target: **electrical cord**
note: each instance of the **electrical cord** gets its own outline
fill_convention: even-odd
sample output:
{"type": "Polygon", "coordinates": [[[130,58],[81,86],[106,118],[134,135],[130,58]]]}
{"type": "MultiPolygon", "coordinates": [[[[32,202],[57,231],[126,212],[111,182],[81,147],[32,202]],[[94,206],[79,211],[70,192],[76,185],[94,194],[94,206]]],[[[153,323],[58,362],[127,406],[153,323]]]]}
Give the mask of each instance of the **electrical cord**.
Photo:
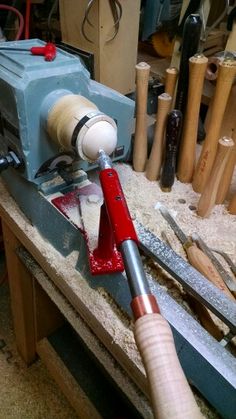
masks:
{"type": "Polygon", "coordinates": [[[0,10],[6,10],[15,13],[19,19],[19,27],[15,40],[19,40],[22,34],[24,26],[24,19],[21,13],[15,8],[14,7],[2,4],[0,4],[0,10]]]}
{"type": "Polygon", "coordinates": [[[25,30],[24,37],[25,39],[29,39],[29,34],[30,18],[31,4],[31,0],[26,0],[26,4],[25,21],[25,30]]]}

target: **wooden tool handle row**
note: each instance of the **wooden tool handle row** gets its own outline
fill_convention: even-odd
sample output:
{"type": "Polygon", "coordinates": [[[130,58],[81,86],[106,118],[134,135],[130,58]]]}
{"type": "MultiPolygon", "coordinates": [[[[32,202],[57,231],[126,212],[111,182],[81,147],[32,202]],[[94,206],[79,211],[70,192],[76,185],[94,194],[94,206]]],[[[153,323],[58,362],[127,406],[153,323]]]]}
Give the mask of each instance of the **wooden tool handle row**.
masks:
{"type": "Polygon", "coordinates": [[[133,155],[133,167],[135,171],[140,172],[146,171],[146,177],[151,181],[159,179],[161,167],[163,160],[163,152],[165,127],[168,113],[171,109],[178,73],[177,69],[173,67],[166,70],[166,80],[165,93],[158,96],[158,107],[156,119],[156,123],[152,148],[148,161],[147,160],[147,105],[148,83],[150,70],[150,66],[143,62],[136,65],[136,120],[133,155]]]}

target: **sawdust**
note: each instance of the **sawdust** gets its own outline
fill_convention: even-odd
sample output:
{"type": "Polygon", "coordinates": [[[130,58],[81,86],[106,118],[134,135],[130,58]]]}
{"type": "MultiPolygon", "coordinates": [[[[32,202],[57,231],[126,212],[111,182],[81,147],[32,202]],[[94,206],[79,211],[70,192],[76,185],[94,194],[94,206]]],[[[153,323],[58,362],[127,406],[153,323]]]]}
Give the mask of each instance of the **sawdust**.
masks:
{"type": "MultiPolygon", "coordinates": [[[[174,250],[186,259],[182,246],[157,209],[156,204],[160,202],[169,208],[178,223],[187,235],[196,232],[204,239],[209,246],[219,247],[230,255],[235,263],[236,235],[236,217],[228,214],[224,206],[216,206],[209,220],[202,220],[188,207],[197,205],[198,195],[191,190],[191,185],[186,185],[176,182],[171,193],[164,194],[159,187],[158,183],[148,181],[142,173],[134,173],[128,165],[117,163],[116,167],[125,193],[132,217],[140,221],[160,238],[163,230],[166,232],[174,250]],[[222,242],[222,230],[224,233],[222,242]]],[[[50,273],[59,289],[67,294],[70,288],[77,297],[72,303],[77,307],[79,300],[80,313],[85,319],[88,312],[93,313],[93,317],[98,319],[102,329],[106,330],[108,335],[112,336],[111,346],[121,348],[143,374],[144,369],[135,344],[132,332],[132,322],[127,325],[127,319],[121,315],[117,316],[117,306],[111,302],[110,298],[92,289],[75,269],[79,254],[76,250],[65,259],[44,239],[40,236],[36,228],[30,225],[27,219],[18,209],[13,199],[9,197],[1,183],[0,186],[1,202],[13,219],[27,235],[32,243],[36,244],[38,249],[46,263],[50,264],[50,273]],[[84,306],[84,311],[80,308],[84,306]],[[63,285],[61,279],[63,277],[63,285]]],[[[182,291],[181,287],[177,286],[177,294],[181,297],[182,291]]],[[[168,288],[174,288],[172,284],[168,286],[168,281],[162,284],[168,288]]]]}
{"type": "MultiPolygon", "coordinates": [[[[219,205],[215,206],[209,218],[203,219],[197,215],[196,209],[200,195],[193,191],[191,184],[184,184],[176,180],[170,193],[163,193],[157,181],[152,182],[147,180],[144,173],[134,172],[130,166],[126,164],[117,164],[116,167],[128,204],[132,219],[140,222],[157,236],[162,239],[166,235],[169,242],[174,251],[186,260],[188,259],[182,245],[168,224],[162,216],[158,208],[160,204],[164,205],[170,212],[173,217],[186,235],[190,237],[193,233],[197,233],[206,243],[211,248],[216,248],[223,251],[228,254],[235,264],[236,262],[236,215],[230,215],[227,211],[227,202],[223,205],[219,205]]],[[[146,259],[145,264],[147,270],[160,284],[166,288],[173,298],[187,310],[187,312],[197,319],[196,315],[191,309],[188,303],[186,295],[181,285],[156,264],[152,261],[146,259]]],[[[211,314],[212,319],[220,330],[226,335],[229,331],[228,327],[220,320],[215,315],[211,314]]],[[[235,279],[227,263],[219,255],[215,254],[231,276],[235,279]]],[[[231,194],[236,188],[236,170],[235,170],[231,186],[231,194]]]]}
{"type": "Polygon", "coordinates": [[[88,241],[88,246],[91,252],[97,247],[98,243],[98,236],[100,220],[100,209],[103,202],[103,199],[97,195],[92,195],[85,196],[80,195],[80,205],[82,217],[82,225],[86,226],[86,230],[88,241]]]}
{"type": "MultiPolygon", "coordinates": [[[[167,193],[163,193],[158,182],[152,182],[148,181],[143,173],[134,172],[129,165],[121,164],[117,164],[116,166],[127,200],[130,211],[133,219],[137,219],[156,235],[161,238],[162,231],[167,232],[168,236],[172,238],[172,243],[174,248],[182,257],[187,258],[179,241],[175,236],[172,230],[162,216],[158,209],[158,202],[169,208],[170,212],[187,236],[197,232],[210,247],[218,248],[224,251],[236,262],[236,217],[228,213],[225,205],[219,205],[215,206],[210,217],[204,220],[196,214],[196,210],[190,208],[196,208],[200,195],[193,191],[191,184],[184,184],[178,181],[175,182],[171,192],[167,193]]],[[[231,189],[232,191],[236,189],[236,171],[235,171],[231,189]]]]}

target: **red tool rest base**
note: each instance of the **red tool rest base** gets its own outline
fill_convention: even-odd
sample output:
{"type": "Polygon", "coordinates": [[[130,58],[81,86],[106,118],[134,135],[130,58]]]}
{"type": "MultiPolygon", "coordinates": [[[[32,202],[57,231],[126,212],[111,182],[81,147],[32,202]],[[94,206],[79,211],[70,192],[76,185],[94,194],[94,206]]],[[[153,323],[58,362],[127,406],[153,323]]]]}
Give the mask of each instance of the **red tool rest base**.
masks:
{"type": "Polygon", "coordinates": [[[73,218],[72,220],[71,215],[77,208],[80,214],[80,196],[88,196],[94,194],[103,197],[101,188],[97,184],[92,184],[80,188],[76,188],[75,190],[64,195],[53,199],[51,202],[63,215],[81,231],[85,239],[87,247],[89,264],[92,275],[110,274],[111,273],[122,272],[124,268],[122,257],[111,237],[112,233],[108,216],[106,220],[103,213],[103,223],[106,227],[104,231],[101,231],[101,219],[100,222],[100,227],[99,236],[102,235],[102,246],[100,245],[93,251],[89,248],[88,241],[88,235],[82,223],[81,217],[78,217],[78,224],[73,218]]]}

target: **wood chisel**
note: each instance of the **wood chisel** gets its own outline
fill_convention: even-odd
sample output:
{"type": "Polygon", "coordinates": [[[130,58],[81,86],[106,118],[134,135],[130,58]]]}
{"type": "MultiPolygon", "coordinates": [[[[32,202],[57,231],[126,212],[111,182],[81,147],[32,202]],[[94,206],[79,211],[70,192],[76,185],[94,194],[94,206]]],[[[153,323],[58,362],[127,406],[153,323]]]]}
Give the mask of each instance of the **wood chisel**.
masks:
{"type": "MultiPolygon", "coordinates": [[[[194,297],[189,293],[187,293],[187,300],[189,304],[192,309],[197,315],[201,324],[216,340],[221,341],[222,337],[222,333],[212,319],[209,313],[207,308],[194,297]]],[[[164,241],[174,250],[171,243],[166,234],[163,230],[161,233],[161,235],[164,241]]]]}
{"type": "Polygon", "coordinates": [[[211,252],[212,251],[221,255],[225,260],[228,264],[231,270],[234,274],[236,277],[236,266],[228,255],[224,252],[220,250],[213,248],[211,248],[211,252]]]}
{"type": "Polygon", "coordinates": [[[167,209],[161,204],[158,208],[165,219],[173,230],[181,242],[187,254],[190,263],[209,280],[217,287],[223,291],[229,298],[234,300],[234,297],[231,293],[216,269],[207,255],[204,254],[184,233],[180,228],[172,217],[167,209]]]}
{"type": "Polygon", "coordinates": [[[204,253],[209,257],[221,276],[227,286],[234,296],[236,297],[236,283],[227,272],[219,261],[214,255],[210,249],[206,244],[199,236],[199,235],[195,233],[192,236],[193,241],[197,244],[204,253]]]}
{"type": "Polygon", "coordinates": [[[161,174],[161,178],[160,182],[162,191],[166,192],[170,191],[175,179],[176,155],[180,136],[181,132],[182,122],[182,115],[181,111],[177,110],[172,110],[168,115],[166,129],[165,157],[163,166],[161,174]]]}

